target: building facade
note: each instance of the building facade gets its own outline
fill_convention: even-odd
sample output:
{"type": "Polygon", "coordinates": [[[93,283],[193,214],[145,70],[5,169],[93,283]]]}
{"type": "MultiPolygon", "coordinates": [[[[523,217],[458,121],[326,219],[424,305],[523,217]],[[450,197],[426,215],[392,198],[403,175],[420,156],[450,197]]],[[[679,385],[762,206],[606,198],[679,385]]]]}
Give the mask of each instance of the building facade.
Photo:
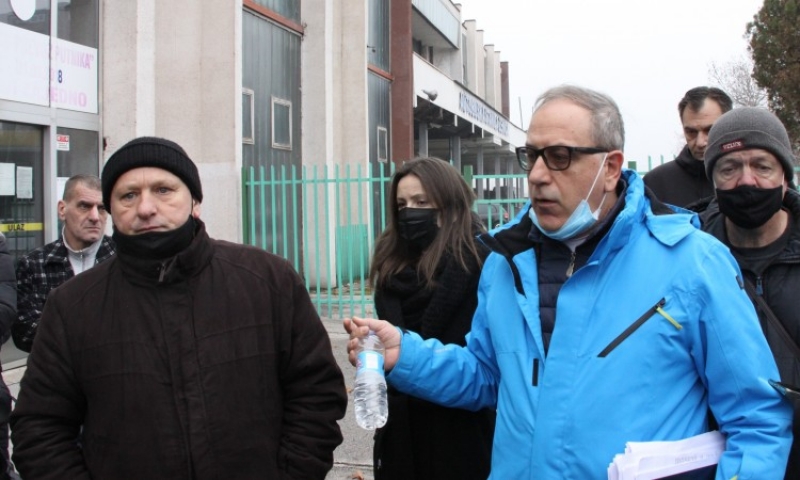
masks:
{"type": "MultiPolygon", "coordinates": [[[[99,173],[106,158],[129,139],[148,134],[170,138],[183,146],[198,165],[205,188],[202,215],[212,236],[237,242],[245,239],[310,264],[338,249],[334,243],[323,248],[303,248],[295,237],[301,234],[282,227],[289,221],[284,213],[303,209],[302,198],[282,196],[263,188],[252,208],[243,204],[243,172],[252,170],[268,177],[285,173],[302,177],[302,168],[357,164],[372,173],[417,156],[437,156],[461,168],[470,166],[475,174],[514,172],[514,147],[524,144],[524,131],[508,120],[508,65],[492,45],[483,45],[483,33],[474,20],[463,21],[459,6],[448,0],[242,0],[227,2],[206,0],[0,0],[0,187],[0,227],[16,256],[57,238],[60,232],[55,208],[67,177],[76,173],[99,173]]],[[[343,202],[328,202],[313,221],[334,230],[341,227],[343,202]]],[[[502,185],[474,185],[480,198],[521,195],[523,187],[510,181],[502,185]]],[[[375,186],[348,193],[355,204],[367,196],[374,206],[386,192],[375,186]]],[[[378,218],[366,218],[366,230],[372,238],[382,226],[378,218]]],[[[336,282],[321,270],[310,275],[328,285],[336,282]]]]}

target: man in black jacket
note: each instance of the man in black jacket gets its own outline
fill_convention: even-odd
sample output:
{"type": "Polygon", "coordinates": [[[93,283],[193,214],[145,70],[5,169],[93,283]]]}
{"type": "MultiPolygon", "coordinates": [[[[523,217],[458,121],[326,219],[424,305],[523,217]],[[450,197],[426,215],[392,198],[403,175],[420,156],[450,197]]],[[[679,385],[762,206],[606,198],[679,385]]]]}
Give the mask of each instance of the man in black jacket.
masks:
{"type": "Polygon", "coordinates": [[[50,291],[77,275],[110,258],[114,253],[113,241],[105,234],[107,213],[102,203],[100,178],[93,175],[80,174],[70,177],[66,182],[62,199],[58,201],[57,209],[63,228],[59,238],[20,257],[17,263],[16,270],[18,300],[17,305],[17,318],[11,328],[12,339],[19,350],[30,353],[44,306],[50,291]]]}
{"type": "MultiPolygon", "coordinates": [[[[0,345],[9,338],[11,326],[16,316],[16,285],[13,261],[8,249],[5,236],[0,232],[0,345]]],[[[13,471],[9,460],[8,445],[9,436],[8,429],[8,422],[12,407],[12,399],[8,388],[0,375],[0,480],[6,480],[13,471]]]]}
{"type": "Polygon", "coordinates": [[[232,478],[239,480],[272,479],[324,479],[333,462],[333,452],[343,439],[337,421],[345,415],[347,396],[342,374],[332,354],[330,340],[300,278],[287,261],[257,248],[211,239],[199,217],[203,193],[197,167],[178,144],[161,138],[143,137],[130,141],[110,157],[102,172],[102,198],[112,217],[117,255],[58,287],[48,297],[11,421],[15,463],[24,479],[205,480],[232,478]],[[80,450],[75,441],[81,431],[80,450]]]}
{"type": "MultiPolygon", "coordinates": [[[[744,275],[746,288],[758,312],[762,327],[776,361],[782,381],[795,386],[800,385],[800,313],[797,300],[800,289],[800,194],[793,188],[795,160],[787,132],[778,118],[765,109],[742,107],[721,116],[710,131],[705,163],[707,175],[716,187],[716,198],[702,215],[704,229],[729,246],[744,275]]],[[[800,478],[800,401],[794,399],[794,440],[785,478],[795,480],[800,478]]]]}
{"type": "Polygon", "coordinates": [[[658,166],[644,176],[644,182],[655,194],[659,199],[667,203],[682,207],[695,208],[694,203],[707,204],[713,195],[713,186],[706,176],[703,161],[708,141],[709,131],[716,120],[723,114],[732,109],[732,100],[725,92],[717,88],[701,86],[690,89],[680,101],[678,107],[684,134],[686,141],[686,145],[675,160],[658,166]]]}

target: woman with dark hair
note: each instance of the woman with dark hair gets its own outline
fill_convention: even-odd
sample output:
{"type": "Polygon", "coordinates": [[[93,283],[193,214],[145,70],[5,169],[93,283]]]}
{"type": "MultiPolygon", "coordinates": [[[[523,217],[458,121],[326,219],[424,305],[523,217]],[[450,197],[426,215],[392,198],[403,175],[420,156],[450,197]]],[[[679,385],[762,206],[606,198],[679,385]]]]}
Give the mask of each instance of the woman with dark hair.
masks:
{"type": "MultiPolygon", "coordinates": [[[[479,220],[471,210],[475,195],[455,168],[440,159],[418,158],[404,164],[392,177],[387,226],[376,242],[370,269],[370,281],[375,289],[375,304],[378,317],[428,338],[435,338],[445,343],[466,344],[465,336],[470,330],[472,317],[477,304],[477,289],[482,263],[489,251],[475,237],[483,230],[479,220]]],[[[425,479],[452,480],[486,479],[489,475],[495,414],[493,410],[471,411],[442,407],[395,391],[389,387],[389,418],[387,424],[375,433],[374,470],[376,480],[421,480],[425,479]]]]}

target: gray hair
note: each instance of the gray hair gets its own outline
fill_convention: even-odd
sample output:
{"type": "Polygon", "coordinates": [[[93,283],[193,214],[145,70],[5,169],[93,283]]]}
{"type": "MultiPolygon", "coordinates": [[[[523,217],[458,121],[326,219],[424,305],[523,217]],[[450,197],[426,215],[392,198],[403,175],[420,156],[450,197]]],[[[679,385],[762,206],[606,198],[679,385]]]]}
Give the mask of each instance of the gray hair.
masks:
{"type": "Polygon", "coordinates": [[[77,186],[81,185],[88,189],[101,192],[101,179],[95,175],[85,174],[77,174],[70,177],[65,184],[62,200],[68,202],[71,200],[77,186]]]}
{"type": "Polygon", "coordinates": [[[551,101],[561,99],[566,99],[590,111],[592,116],[592,136],[596,147],[612,150],[622,150],[624,146],[624,125],[621,114],[617,105],[612,98],[607,95],[587,88],[571,85],[563,85],[546,90],[535,102],[534,115],[542,106],[551,101]]]}

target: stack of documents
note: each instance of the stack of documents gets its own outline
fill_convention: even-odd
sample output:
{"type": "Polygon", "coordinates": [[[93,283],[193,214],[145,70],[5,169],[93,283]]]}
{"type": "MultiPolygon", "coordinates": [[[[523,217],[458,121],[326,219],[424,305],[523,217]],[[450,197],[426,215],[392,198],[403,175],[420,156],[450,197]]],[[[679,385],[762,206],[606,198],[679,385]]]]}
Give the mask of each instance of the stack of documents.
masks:
{"type": "Polygon", "coordinates": [[[717,464],[725,448],[725,438],[719,431],[713,431],[679,441],[627,442],[624,454],[617,454],[608,468],[608,480],[701,480],[714,478],[717,464]]]}

